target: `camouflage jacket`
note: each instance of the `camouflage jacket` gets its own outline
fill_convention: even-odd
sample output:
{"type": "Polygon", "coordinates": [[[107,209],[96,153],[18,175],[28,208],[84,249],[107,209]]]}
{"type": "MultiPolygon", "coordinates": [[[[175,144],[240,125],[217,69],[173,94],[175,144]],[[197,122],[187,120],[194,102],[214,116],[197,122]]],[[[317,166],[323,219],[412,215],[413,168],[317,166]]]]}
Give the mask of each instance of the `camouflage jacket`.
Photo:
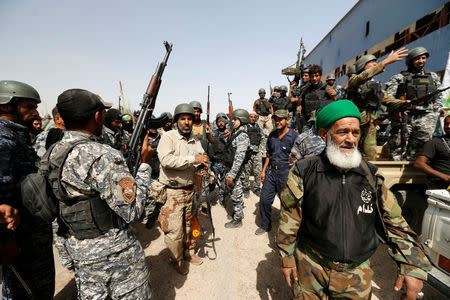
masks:
{"type": "MultiPolygon", "coordinates": [[[[241,169],[241,167],[244,161],[246,154],[247,150],[250,146],[250,140],[246,132],[240,134],[231,142],[231,146],[236,149],[233,164],[230,170],[227,174],[226,177],[231,177],[229,178],[235,179],[241,169]]],[[[245,126],[241,126],[238,130],[239,131],[243,130],[244,131],[246,130],[245,126]]],[[[232,134],[238,134],[236,133],[238,132],[234,133],[232,134]]]]}
{"type": "MultiPolygon", "coordinates": [[[[115,212],[128,223],[139,219],[142,215],[146,204],[150,201],[151,167],[147,164],[141,164],[135,179],[130,173],[121,153],[107,145],[96,142],[94,137],[83,133],[72,131],[67,131],[61,141],[58,142],[53,151],[54,154],[65,142],[81,139],[90,139],[94,141],[77,145],[68,156],[62,170],[61,183],[69,196],[91,195],[96,192],[111,208],[115,212]]],[[[71,259],[80,263],[90,263],[104,260],[107,256],[120,251],[137,242],[131,229],[119,229],[113,228],[103,235],[92,239],[79,240],[72,236],[65,240],[61,239],[57,245],[58,251],[64,245],[71,259]]]]}
{"type": "MultiPolygon", "coordinates": [[[[393,75],[390,80],[386,84],[386,92],[392,97],[396,96],[399,85],[405,83],[405,76],[400,73],[399,74],[393,75]]],[[[443,93],[439,93],[433,97],[425,106],[417,106],[416,109],[419,110],[424,110],[428,112],[433,112],[433,106],[441,106],[443,102],[443,93]]],[[[438,88],[440,87],[441,83],[436,73],[430,72],[433,80],[433,84],[438,88]]],[[[420,73],[424,73],[423,71],[420,73]]],[[[412,99],[407,99],[410,100],[412,99]]]]}
{"type": "MultiPolygon", "coordinates": [[[[387,232],[387,244],[390,246],[389,253],[397,264],[401,274],[416,277],[423,280],[427,280],[427,272],[431,270],[431,266],[429,261],[425,255],[423,248],[417,241],[417,237],[402,216],[400,207],[396,201],[391,191],[386,188],[381,177],[377,176],[377,184],[380,188],[380,199],[378,199],[381,207],[381,216],[387,232]]],[[[302,206],[304,191],[303,179],[300,176],[296,164],[291,169],[288,177],[286,186],[281,194],[281,198],[280,223],[276,239],[277,245],[280,251],[282,267],[295,267],[294,251],[296,247],[296,242],[300,237],[297,236],[302,222],[302,206]],[[288,205],[285,203],[296,203],[296,205],[288,205]]]]}
{"type": "MultiPolygon", "coordinates": [[[[354,75],[350,78],[348,83],[347,94],[356,93],[361,93],[361,86],[368,81],[373,77],[378,74],[384,71],[383,67],[380,63],[376,65],[360,73],[361,74],[354,75]]],[[[384,90],[382,90],[384,95],[383,97],[382,104],[386,106],[388,110],[392,110],[398,108],[402,101],[398,99],[396,99],[390,95],[384,90]]],[[[369,113],[371,119],[375,119],[377,116],[369,113]]],[[[363,113],[366,114],[366,112],[362,112],[363,122],[364,124],[364,118],[363,113]]]]}
{"type": "Polygon", "coordinates": [[[314,155],[320,155],[325,148],[326,144],[319,135],[315,133],[313,128],[309,128],[309,129],[302,133],[297,137],[291,150],[291,153],[289,159],[289,164],[291,165],[299,159],[303,159],[307,156],[314,155]]]}
{"type": "Polygon", "coordinates": [[[48,134],[48,130],[45,130],[37,135],[36,138],[35,143],[34,141],[33,147],[35,150],[39,158],[42,158],[46,151],[46,142],[48,134]]]}

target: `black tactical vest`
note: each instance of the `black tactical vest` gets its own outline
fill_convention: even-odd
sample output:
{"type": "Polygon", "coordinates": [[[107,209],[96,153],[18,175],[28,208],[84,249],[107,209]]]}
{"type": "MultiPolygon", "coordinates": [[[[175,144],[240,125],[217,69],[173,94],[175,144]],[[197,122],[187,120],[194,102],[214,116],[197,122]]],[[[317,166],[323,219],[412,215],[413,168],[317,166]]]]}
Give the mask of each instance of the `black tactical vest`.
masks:
{"type": "Polygon", "coordinates": [[[277,110],[283,109],[290,110],[291,104],[290,106],[290,101],[288,97],[280,97],[275,100],[272,105],[273,106],[273,110],[274,114],[277,110]]]}
{"type": "Polygon", "coordinates": [[[382,101],[384,97],[384,92],[383,94],[381,83],[375,81],[369,80],[360,86],[359,92],[354,90],[349,91],[349,98],[353,101],[360,111],[367,110],[377,110],[380,108],[382,101]]]}
{"type": "Polygon", "coordinates": [[[319,108],[323,107],[333,101],[327,98],[327,93],[325,89],[325,85],[319,83],[319,87],[313,87],[312,85],[304,92],[303,97],[303,112],[308,118],[311,114],[311,113],[319,108]]]}
{"type": "Polygon", "coordinates": [[[255,110],[259,115],[266,116],[270,114],[270,104],[267,99],[263,98],[265,99],[258,99],[255,106],[255,110]]]}
{"type": "MultiPolygon", "coordinates": [[[[99,193],[74,197],[69,197],[61,184],[61,174],[64,163],[62,163],[60,172],[51,172],[48,179],[54,193],[59,202],[59,215],[60,223],[65,226],[66,235],[73,236],[80,240],[96,238],[113,228],[126,228],[127,223],[113,211],[104,200],[100,198],[99,193]]],[[[78,144],[91,141],[86,139],[81,141],[79,140],[68,142],[62,146],[50,161],[65,160],[70,152],[66,150],[71,149],[78,144]]]]}
{"type": "MultiPolygon", "coordinates": [[[[232,168],[237,148],[232,145],[233,140],[239,136],[241,134],[248,134],[243,130],[241,130],[236,133],[233,133],[229,139],[226,144],[224,153],[223,154],[223,163],[225,167],[229,170],[232,168]]],[[[241,166],[241,170],[248,161],[251,155],[249,147],[246,152],[244,160],[241,166]]]]}
{"type": "Polygon", "coordinates": [[[425,71],[424,74],[413,73],[406,71],[400,73],[406,78],[403,82],[399,84],[397,91],[396,97],[399,98],[403,96],[407,99],[411,100],[422,96],[428,93],[431,93],[437,90],[437,86],[435,85],[431,74],[429,71],[425,71]]]}
{"type": "Polygon", "coordinates": [[[261,142],[261,138],[260,129],[257,123],[253,125],[249,124],[248,126],[247,124],[247,133],[249,137],[251,145],[254,145],[259,146],[261,142]]]}
{"type": "MultiPolygon", "coordinates": [[[[350,170],[346,173],[342,173],[329,163],[328,159],[323,155],[300,160],[295,163],[303,180],[304,190],[302,209],[302,222],[297,235],[299,239],[312,247],[331,260],[347,263],[360,263],[371,257],[379,244],[376,233],[377,211],[375,190],[368,181],[366,172],[361,166],[350,170]]],[[[372,174],[376,172],[376,167],[369,165],[372,174]]]]}
{"type": "Polygon", "coordinates": [[[225,151],[227,144],[223,135],[223,132],[218,131],[213,138],[214,138],[214,144],[210,144],[210,146],[212,151],[209,151],[210,156],[212,156],[212,159],[216,162],[221,162],[223,158],[223,155],[225,151]]]}

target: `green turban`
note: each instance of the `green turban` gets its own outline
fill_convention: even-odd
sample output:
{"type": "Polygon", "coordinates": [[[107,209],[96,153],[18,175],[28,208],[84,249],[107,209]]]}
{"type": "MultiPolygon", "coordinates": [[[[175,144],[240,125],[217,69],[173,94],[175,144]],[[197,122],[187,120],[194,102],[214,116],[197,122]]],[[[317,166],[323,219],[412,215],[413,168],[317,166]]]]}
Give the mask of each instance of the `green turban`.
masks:
{"type": "Polygon", "coordinates": [[[361,119],[362,121],[361,115],[356,105],[352,101],[348,100],[340,100],[331,103],[327,105],[318,112],[316,116],[315,127],[317,131],[322,128],[327,129],[332,124],[336,121],[342,118],[347,117],[353,117],[358,118],[361,123],[361,119]]]}

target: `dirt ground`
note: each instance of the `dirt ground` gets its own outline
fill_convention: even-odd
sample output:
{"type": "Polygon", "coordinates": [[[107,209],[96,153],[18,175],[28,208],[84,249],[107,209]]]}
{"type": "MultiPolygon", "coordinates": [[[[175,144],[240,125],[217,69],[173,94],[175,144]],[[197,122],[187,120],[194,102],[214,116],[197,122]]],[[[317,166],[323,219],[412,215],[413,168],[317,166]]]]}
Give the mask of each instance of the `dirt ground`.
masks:
{"type": "MultiPolygon", "coordinates": [[[[169,262],[169,252],[165,246],[162,233],[158,226],[150,230],[146,229],[143,224],[138,224],[135,228],[135,232],[145,251],[147,263],[150,268],[150,281],[153,292],[153,299],[290,299],[290,291],[281,274],[279,260],[274,239],[280,204],[279,199],[275,200],[272,216],[273,228],[269,234],[258,236],[254,234],[260,221],[258,210],[258,198],[252,193],[250,198],[245,200],[243,227],[236,229],[227,229],[223,226],[227,221],[227,214],[224,208],[213,203],[212,212],[216,234],[215,246],[217,253],[216,260],[211,245],[211,233],[208,219],[200,218],[201,227],[206,231],[205,237],[206,243],[202,241],[198,244],[198,254],[205,261],[199,266],[191,265],[188,276],[179,275],[169,262]]],[[[373,299],[400,299],[400,292],[394,292],[393,288],[396,272],[396,266],[387,254],[386,247],[381,245],[372,259],[372,264],[375,274],[373,281],[373,299]]],[[[55,250],[56,276],[56,284],[55,299],[65,300],[76,299],[76,288],[72,273],[62,268],[55,250]]],[[[429,286],[424,287],[425,299],[442,299],[429,286]]]]}

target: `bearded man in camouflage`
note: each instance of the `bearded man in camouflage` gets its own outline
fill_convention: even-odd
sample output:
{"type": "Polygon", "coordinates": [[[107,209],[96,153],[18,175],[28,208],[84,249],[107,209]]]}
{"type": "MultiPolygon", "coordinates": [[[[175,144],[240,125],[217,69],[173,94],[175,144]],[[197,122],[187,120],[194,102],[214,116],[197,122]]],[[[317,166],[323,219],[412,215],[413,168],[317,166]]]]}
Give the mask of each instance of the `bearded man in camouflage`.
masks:
{"type": "Polygon", "coordinates": [[[141,163],[135,179],[131,175],[121,152],[107,145],[96,142],[96,138],[101,134],[105,115],[105,107],[97,95],[85,90],[72,89],[64,92],[58,97],[57,108],[65,123],[66,131],[61,141],[57,142],[50,156],[50,160],[68,144],[76,144],[70,152],[62,168],[61,183],[70,201],[60,199],[59,225],[59,234],[65,237],[64,245],[73,263],[79,299],[149,299],[151,295],[148,279],[149,271],[145,263],[144,252],[128,224],[141,218],[150,192],[150,180],[151,169],[148,164],[153,153],[146,138],[142,148],[141,163]]]}
{"type": "Polygon", "coordinates": [[[363,160],[357,147],[361,132],[360,126],[361,116],[357,108],[351,101],[343,100],[331,103],[319,111],[314,126],[327,145],[322,155],[298,160],[289,173],[286,186],[281,195],[281,212],[277,243],[281,255],[282,271],[288,285],[293,286],[294,299],[321,299],[334,298],[370,299],[373,272],[370,266],[370,258],[375,252],[378,246],[377,230],[390,247],[390,254],[400,268],[394,289],[399,290],[404,282],[406,286],[406,299],[416,299],[431,266],[416,236],[401,215],[401,210],[393,195],[383,184],[383,178],[378,174],[375,166],[363,160]]]}

